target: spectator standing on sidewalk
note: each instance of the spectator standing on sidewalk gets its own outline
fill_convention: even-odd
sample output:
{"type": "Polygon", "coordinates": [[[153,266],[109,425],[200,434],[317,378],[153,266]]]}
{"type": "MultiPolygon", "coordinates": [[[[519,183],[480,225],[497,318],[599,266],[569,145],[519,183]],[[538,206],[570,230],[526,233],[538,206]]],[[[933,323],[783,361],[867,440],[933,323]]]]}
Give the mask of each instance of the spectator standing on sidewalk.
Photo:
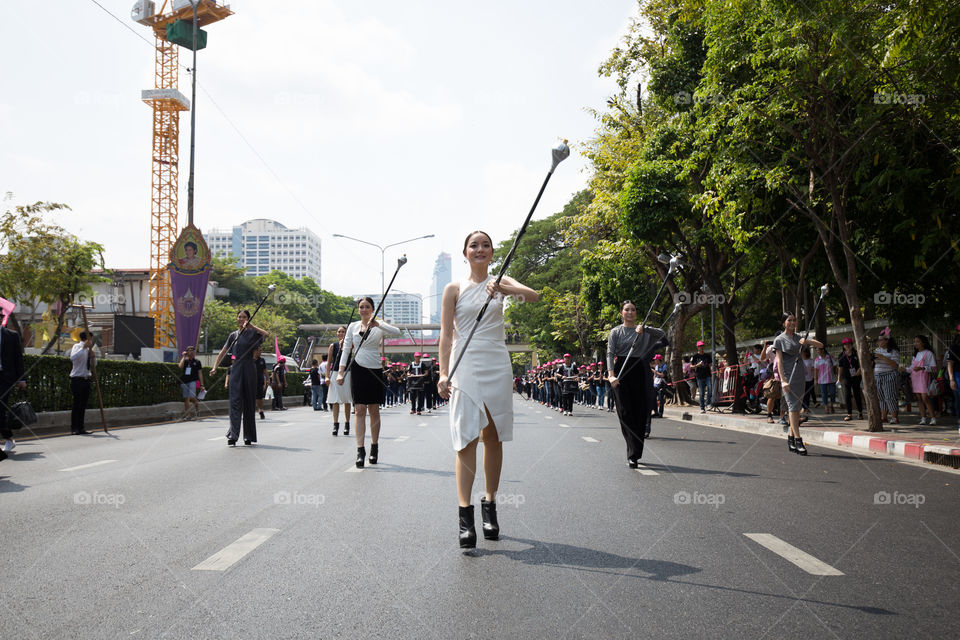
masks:
{"type": "Polygon", "coordinates": [[[345,426],[344,431],[345,436],[350,434],[350,420],[352,399],[351,388],[351,374],[347,372],[344,384],[336,384],[334,375],[341,357],[343,346],[347,331],[346,326],[340,326],[337,331],[337,340],[329,345],[328,352],[328,365],[330,369],[330,376],[331,383],[328,394],[328,402],[331,406],[333,421],[332,435],[337,437],[340,427],[339,418],[340,404],[344,407],[345,426]]]}
{"type": "Polygon", "coordinates": [[[900,374],[899,351],[891,334],[890,328],[886,326],[877,339],[877,347],[873,350],[874,364],[874,372],[878,398],[880,404],[882,421],[885,422],[889,419],[892,424],[899,424],[898,410],[900,381],[900,374]]]}
{"type": "Polygon", "coordinates": [[[796,334],[797,320],[795,315],[786,311],[782,316],[783,331],[774,341],[777,364],[781,379],[781,389],[789,414],[788,450],[803,455],[807,454],[799,429],[800,420],[801,398],[805,385],[803,367],[800,359],[802,346],[809,345],[819,348],[824,348],[821,342],[808,338],[798,338],[796,334]]]}
{"type": "Polygon", "coordinates": [[[696,345],[697,349],[697,353],[691,357],[691,366],[694,372],[696,379],[700,409],[701,414],[706,412],[705,406],[711,404],[712,396],[711,381],[712,371],[712,357],[704,352],[705,341],[697,341],[696,345]]]}
{"type": "Polygon", "coordinates": [[[935,421],[933,405],[928,394],[929,384],[936,369],[936,359],[932,351],[928,336],[918,334],[914,339],[914,347],[915,351],[910,370],[911,383],[912,391],[917,399],[920,410],[920,424],[934,425],[935,421]]]}
{"type": "Polygon", "coordinates": [[[821,400],[825,413],[835,413],[834,405],[836,398],[836,392],[835,371],[836,363],[831,354],[827,351],[825,347],[820,347],[818,356],[814,362],[814,369],[816,370],[817,382],[820,387],[821,393],[821,400]]]}
{"type": "Polygon", "coordinates": [[[73,402],[71,416],[71,434],[76,435],[88,434],[84,426],[85,411],[91,391],[91,385],[90,378],[92,374],[91,370],[95,366],[96,358],[93,352],[93,336],[86,331],[82,331],[79,335],[81,341],[73,346],[70,353],[72,368],[70,376],[71,391],[73,395],[73,402]]]}
{"type": "Polygon", "coordinates": [[[322,354],[319,368],[321,379],[321,384],[322,394],[321,405],[323,412],[328,410],[327,402],[329,390],[330,374],[330,368],[327,354],[322,354]]]}
{"type": "Polygon", "coordinates": [[[262,350],[258,347],[252,353],[256,369],[256,374],[255,376],[257,384],[256,401],[256,407],[259,413],[261,420],[265,418],[263,403],[265,396],[268,383],[267,368],[267,364],[262,355],[262,350]]]}
{"type": "Polygon", "coordinates": [[[844,421],[852,421],[852,406],[855,399],[858,413],[858,419],[863,420],[863,396],[861,388],[862,378],[861,364],[851,338],[845,338],[841,341],[842,352],[838,358],[837,367],[837,380],[842,383],[845,397],[845,403],[847,414],[844,421]]]}
{"type": "Polygon", "coordinates": [[[308,372],[311,384],[311,405],[314,411],[321,411],[321,401],[323,396],[322,389],[322,379],[319,362],[314,358],[311,362],[311,366],[308,372]]]}
{"type": "Polygon", "coordinates": [[[273,388],[274,394],[273,405],[273,409],[282,411],[287,409],[283,405],[283,398],[287,385],[286,380],[285,357],[280,356],[273,368],[273,388]]]}
{"type": "Polygon", "coordinates": [[[7,453],[13,450],[16,446],[13,436],[10,421],[13,416],[8,416],[9,396],[15,387],[22,391],[27,388],[24,376],[25,369],[22,344],[19,334],[2,326],[0,330],[0,434],[5,442],[0,454],[0,460],[7,459],[7,453]]]}
{"type": "Polygon", "coordinates": [[[954,416],[957,421],[958,430],[960,430],[960,324],[957,325],[957,333],[952,344],[948,349],[946,356],[947,370],[950,386],[953,396],[953,408],[954,416]]]}
{"type": "Polygon", "coordinates": [[[805,378],[804,376],[805,385],[802,403],[803,411],[802,409],[803,417],[800,422],[806,421],[810,413],[810,409],[813,399],[815,384],[815,362],[811,356],[811,351],[809,347],[804,347],[802,350],[804,370],[805,378]]]}
{"type": "Polygon", "coordinates": [[[201,362],[195,358],[195,346],[189,346],[183,353],[178,365],[181,371],[180,378],[181,391],[185,409],[183,420],[190,420],[190,409],[192,404],[194,408],[194,418],[199,418],[199,407],[197,395],[197,385],[199,381],[200,389],[204,389],[201,362]]]}

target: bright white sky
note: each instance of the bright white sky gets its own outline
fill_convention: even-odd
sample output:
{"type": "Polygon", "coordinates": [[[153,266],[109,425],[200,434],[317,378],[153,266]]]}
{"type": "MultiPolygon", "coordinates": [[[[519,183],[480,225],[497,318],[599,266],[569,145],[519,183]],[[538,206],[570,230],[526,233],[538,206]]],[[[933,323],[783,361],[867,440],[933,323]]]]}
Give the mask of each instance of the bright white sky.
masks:
{"type": "MultiPolygon", "coordinates": [[[[424,294],[424,313],[435,258],[442,250],[452,254],[454,278],[463,273],[462,242],[467,232],[481,227],[498,243],[521,224],[549,167],[551,146],[568,137],[573,153],[557,170],[536,212],[539,219],[559,210],[588,179],[579,143],[589,138],[597,125],[585,108],[601,108],[616,89],[613,79],[599,78],[596,71],[636,15],[637,0],[519,0],[478,3],[436,1],[233,0],[234,16],[208,27],[208,47],[199,53],[195,222],[200,229],[228,228],[258,216],[275,219],[289,227],[308,226],[322,241],[322,287],[341,295],[380,291],[380,252],[372,247],[331,236],[337,232],[384,245],[433,232],[437,237],[386,250],[386,279],[405,250],[410,261],[399,273],[394,290],[424,294]]],[[[0,111],[0,194],[4,208],[41,199],[67,203],[73,208],[59,223],[82,238],[104,244],[108,268],[149,266],[151,109],[140,101],[140,90],[153,87],[154,55],[151,30],[130,20],[131,0],[98,0],[137,33],[133,33],[90,0],[49,1],[3,0],[0,4],[0,51],[4,64],[0,111]]],[[[189,160],[189,112],[181,114],[180,219],[186,225],[189,160]]],[[[181,71],[180,91],[190,97],[190,76],[181,71]]],[[[180,65],[190,65],[190,51],[180,50],[180,65]]]]}

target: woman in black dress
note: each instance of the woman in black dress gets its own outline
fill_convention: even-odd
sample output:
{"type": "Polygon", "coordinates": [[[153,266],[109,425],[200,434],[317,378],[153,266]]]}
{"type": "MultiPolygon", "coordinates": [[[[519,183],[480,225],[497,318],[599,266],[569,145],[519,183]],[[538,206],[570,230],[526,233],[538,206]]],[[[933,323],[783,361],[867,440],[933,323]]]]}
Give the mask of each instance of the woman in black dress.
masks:
{"type": "Polygon", "coordinates": [[[609,372],[608,380],[615,398],[615,404],[623,435],[626,442],[628,467],[636,469],[643,452],[643,446],[654,398],[650,360],[654,350],[667,344],[665,331],[655,328],[645,327],[636,324],[637,307],[629,299],[621,305],[622,324],[611,330],[608,340],[607,356],[609,372]]]}
{"type": "Polygon", "coordinates": [[[230,371],[229,395],[230,403],[230,427],[226,435],[228,446],[234,446],[239,438],[242,418],[244,444],[249,445],[257,441],[256,430],[256,401],[258,388],[257,367],[253,354],[269,333],[249,323],[251,314],[246,310],[241,310],[237,315],[238,330],[231,333],[219,354],[211,371],[211,376],[215,375],[221,360],[227,355],[228,347],[234,359],[230,371]]]}

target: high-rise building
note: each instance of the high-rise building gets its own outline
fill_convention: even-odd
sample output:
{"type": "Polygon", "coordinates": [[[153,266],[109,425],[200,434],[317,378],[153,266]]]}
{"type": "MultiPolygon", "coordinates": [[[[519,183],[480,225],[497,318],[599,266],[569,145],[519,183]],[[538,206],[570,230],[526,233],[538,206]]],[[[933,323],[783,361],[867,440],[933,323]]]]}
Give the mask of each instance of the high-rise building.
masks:
{"type": "MultiPolygon", "coordinates": [[[[390,324],[422,324],[422,295],[398,292],[392,292],[387,295],[383,310],[383,316],[390,324]]],[[[357,299],[368,296],[373,299],[374,308],[378,307],[381,296],[377,294],[366,294],[354,297],[357,299]]]]}
{"type": "Polygon", "coordinates": [[[435,263],[429,298],[430,316],[430,323],[437,324],[440,322],[442,298],[442,294],[445,286],[451,282],[452,278],[451,255],[448,253],[440,253],[437,258],[435,263]]]}
{"type": "Polygon", "coordinates": [[[265,275],[273,270],[279,270],[295,278],[311,277],[319,287],[321,280],[321,242],[319,237],[306,228],[290,229],[275,221],[266,219],[254,219],[228,230],[210,230],[205,233],[205,238],[212,253],[216,255],[236,258],[238,266],[243,267],[247,276],[265,275]]]}

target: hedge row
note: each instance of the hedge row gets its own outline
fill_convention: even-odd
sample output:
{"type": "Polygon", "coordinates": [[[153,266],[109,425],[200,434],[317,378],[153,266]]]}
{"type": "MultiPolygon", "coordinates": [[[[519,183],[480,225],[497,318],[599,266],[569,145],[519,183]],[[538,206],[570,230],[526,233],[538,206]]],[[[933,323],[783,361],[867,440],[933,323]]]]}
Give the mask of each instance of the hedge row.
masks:
{"type": "MultiPolygon", "coordinates": [[[[179,382],[179,369],[176,364],[132,361],[100,360],[97,368],[105,408],[149,405],[182,400],[179,382]]],[[[24,355],[27,386],[26,394],[36,412],[71,410],[72,404],[69,376],[71,369],[71,360],[65,357],[24,355]]],[[[216,379],[211,380],[209,370],[205,368],[203,374],[207,389],[206,400],[227,400],[228,394],[224,386],[224,369],[219,370],[216,379]]],[[[287,396],[298,396],[303,394],[303,383],[307,373],[287,373],[287,396]]],[[[91,393],[88,409],[98,407],[96,390],[91,393]]]]}

